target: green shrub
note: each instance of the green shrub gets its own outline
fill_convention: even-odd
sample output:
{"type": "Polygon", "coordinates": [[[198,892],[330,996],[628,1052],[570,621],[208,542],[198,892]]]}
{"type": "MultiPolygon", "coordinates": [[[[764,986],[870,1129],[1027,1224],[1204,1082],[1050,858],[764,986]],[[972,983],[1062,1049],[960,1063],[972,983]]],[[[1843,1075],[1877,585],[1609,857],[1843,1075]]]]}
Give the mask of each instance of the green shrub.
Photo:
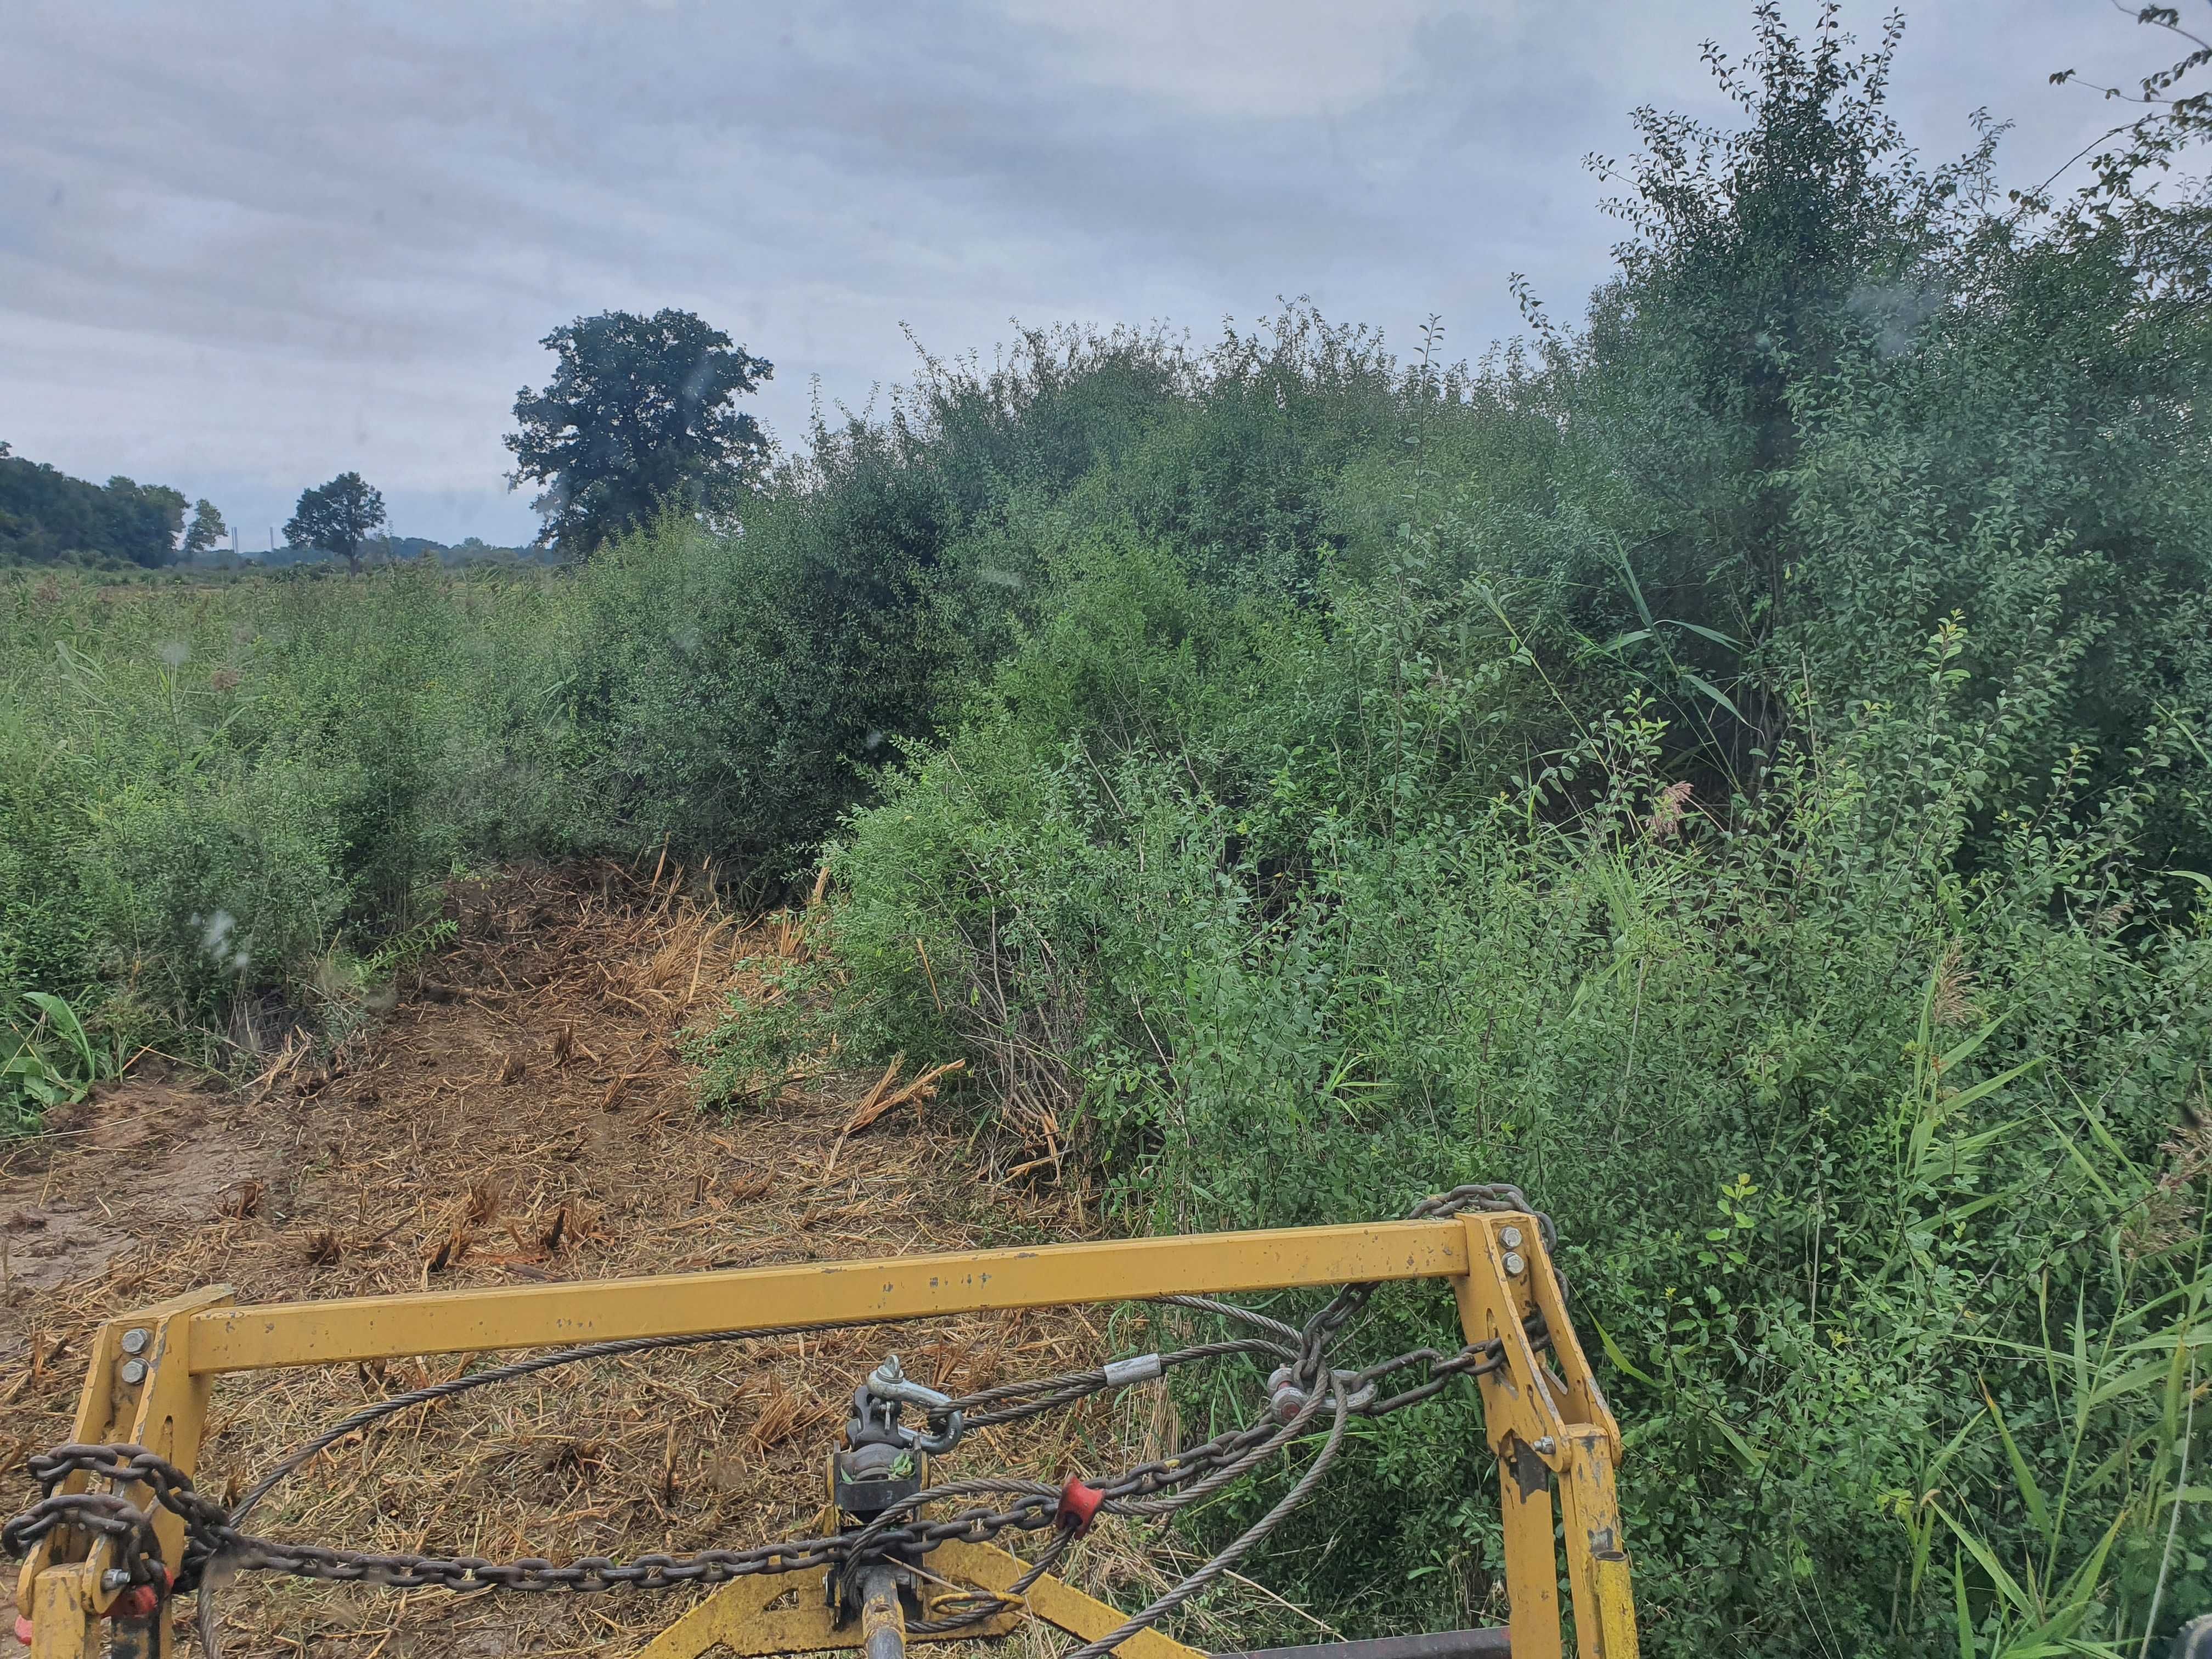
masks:
{"type": "Polygon", "coordinates": [[[696,1087],[701,1104],[715,1109],[774,1103],[787,1086],[814,1070],[831,1040],[828,1009],[830,970],[820,959],[771,957],[746,958],[733,965],[732,975],[749,982],[749,989],[732,994],[714,1024],[687,1030],[684,1044],[685,1060],[700,1068],[696,1087]]]}
{"type": "MultiPolygon", "coordinates": [[[[1587,1335],[1603,1348],[1632,1446],[1624,1487],[1656,1651],[1798,1651],[1826,1620],[1900,1653],[1954,1649],[1948,1562],[1958,1553],[1978,1622],[2018,1633],[2066,1613],[2083,1640],[2127,1632],[2166,1555],[2174,1447],[2156,1425],[2188,1392],[2168,1364],[2208,1288],[2194,1212],[2146,1232],[2142,1213],[2185,1190],[2160,1150],[2212,1066],[2212,953],[2196,920],[2118,927],[2115,908],[2148,902],[2130,861],[2180,735],[2159,732],[2134,762],[2126,799],[2053,801],[2001,869],[1957,874],[1987,769],[1956,629],[1938,635],[1911,706],[1864,708],[1819,751],[1786,757],[1726,832],[1659,773],[1663,726],[1632,708],[1561,763],[1595,804],[1563,822],[1531,815],[1522,799],[1382,829],[1391,801],[1321,788],[1365,812],[1291,814],[1263,830],[1214,792],[1212,745],[1168,740],[1189,698],[1149,696],[1157,722],[1137,732],[1042,639],[959,734],[853,823],[841,853],[840,954],[884,1042],[957,1040],[976,1057],[1012,1128],[1078,1148],[1110,1172],[1130,1222],[1183,1229],[1372,1218],[1460,1181],[1516,1179],[1558,1217],[1587,1335]],[[1996,1426],[2001,1417],[2053,1492],[2078,1442],[2066,1503],[2027,1504],[1996,1426]],[[1085,711],[1084,735],[1054,745],[1023,722],[1044,709],[1085,711]],[[2034,1615],[2009,1607],[1979,1551],[2040,1588],[2034,1615]],[[1292,823],[1304,835],[1303,873],[1286,882],[1281,838],[1292,823]],[[2074,1329],[2094,1349],[2085,1382],[2071,1358],[2074,1329]],[[2070,1602],[2053,1587],[2096,1560],[2070,1602]]],[[[1346,1505],[1382,1526],[1406,1577],[1375,1577],[1376,1540],[1335,1566],[1328,1542],[1346,1506],[1288,1532],[1277,1564],[1340,1619],[1375,1629],[1482,1614],[1499,1565],[1492,1525],[1463,1495],[1489,1481],[1469,1401],[1376,1425],[1378,1461],[1346,1505]]],[[[1130,684],[1170,684],[1190,641],[1159,622],[1099,647],[1130,684]]],[[[1281,684],[1257,718],[1277,732],[1277,790],[1296,801],[1302,746],[1281,684]]],[[[1432,1340],[1444,1308],[1398,1300],[1377,1344],[1432,1340]]],[[[2212,1529],[2190,1521],[2173,1586],[2200,1598],[2212,1529]]],[[[1296,685],[1310,640],[1256,654],[1296,685]]],[[[1212,704],[1217,743],[1254,688],[1212,704]]]]}

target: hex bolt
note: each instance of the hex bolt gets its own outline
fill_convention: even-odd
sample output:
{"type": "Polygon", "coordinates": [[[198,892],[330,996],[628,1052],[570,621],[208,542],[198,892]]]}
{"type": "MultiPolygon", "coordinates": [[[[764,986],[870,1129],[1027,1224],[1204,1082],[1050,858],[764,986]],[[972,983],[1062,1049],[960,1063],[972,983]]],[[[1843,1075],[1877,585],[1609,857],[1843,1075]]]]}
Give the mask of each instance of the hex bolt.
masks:
{"type": "Polygon", "coordinates": [[[1501,1229],[1500,1238],[1503,1244],[1509,1249],[1517,1249],[1522,1243],[1522,1234],[1518,1226],[1508,1224],[1501,1229]]]}
{"type": "MultiPolygon", "coordinates": [[[[127,1331],[121,1339],[121,1346],[125,1354],[135,1355],[142,1353],[147,1347],[150,1340],[150,1332],[142,1327],[127,1331]]],[[[1509,1243],[1518,1242],[1510,1239],[1509,1243]]]]}
{"type": "Polygon", "coordinates": [[[1557,1451],[1557,1443],[1553,1437],[1545,1436],[1538,1438],[1533,1443],[1533,1449],[1541,1455],[1549,1456],[1557,1451]]]}
{"type": "Polygon", "coordinates": [[[130,1583],[130,1575],[127,1570],[120,1568],[110,1568],[102,1574],[100,1583],[103,1589],[111,1590],[120,1589],[130,1583]]]}
{"type": "Polygon", "coordinates": [[[1523,1257],[1516,1252],[1508,1251],[1504,1259],[1504,1266],[1509,1276],[1519,1276],[1523,1271],[1526,1264],[1523,1257]]]}
{"type": "Polygon", "coordinates": [[[125,1363],[121,1370],[122,1380],[127,1384],[135,1386],[143,1382],[148,1374],[148,1368],[144,1362],[133,1358],[125,1363]]]}

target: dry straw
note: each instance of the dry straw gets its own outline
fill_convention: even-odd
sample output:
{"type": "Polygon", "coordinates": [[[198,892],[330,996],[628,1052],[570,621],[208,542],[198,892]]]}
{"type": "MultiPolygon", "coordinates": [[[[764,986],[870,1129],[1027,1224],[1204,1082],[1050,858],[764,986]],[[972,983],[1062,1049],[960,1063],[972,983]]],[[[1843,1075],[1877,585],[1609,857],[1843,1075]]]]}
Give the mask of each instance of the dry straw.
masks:
{"type": "MultiPolygon", "coordinates": [[[[726,1118],[696,1109],[678,1039],[689,1022],[712,1018],[748,962],[807,949],[804,920],[742,923],[716,908],[703,884],[665,860],[649,874],[611,866],[526,872],[453,893],[459,936],[375,1029],[319,1061],[298,1044],[228,1097],[141,1075],[106,1093],[0,1176],[15,1280],[0,1312],[0,1468],[65,1437],[89,1332],[103,1318],[193,1286],[224,1281],[247,1302],[669,1272],[1038,1241],[1074,1236],[1079,1212],[1054,1188],[989,1180],[967,1153],[964,1125],[937,1121],[927,1104],[950,1066],[855,1073],[828,1065],[766,1109],[726,1118]],[[64,1283],[34,1283],[23,1271],[48,1230],[82,1239],[64,1283]]],[[[270,1534],[372,1547],[550,1558],[746,1543],[804,1527],[820,1504],[820,1462],[856,1380],[893,1347],[913,1374],[952,1391],[1097,1362],[1105,1346],[1093,1318],[1066,1310],[996,1315],[613,1360],[404,1414],[324,1454],[256,1515],[270,1534]]],[[[224,1599],[228,1655],[625,1652],[679,1613],[689,1595],[462,1599],[246,1577],[224,1599]]],[[[480,1363],[471,1355],[225,1379],[216,1397],[204,1484],[232,1497],[288,1447],[362,1404],[480,1363]]],[[[1162,1431],[1149,1405],[1096,1404],[1075,1413],[987,1432],[959,1455],[964,1466],[1050,1477],[1116,1464],[1162,1431]]],[[[1141,1598],[1171,1579],[1109,1528],[1090,1540],[1074,1574],[1141,1598]]]]}

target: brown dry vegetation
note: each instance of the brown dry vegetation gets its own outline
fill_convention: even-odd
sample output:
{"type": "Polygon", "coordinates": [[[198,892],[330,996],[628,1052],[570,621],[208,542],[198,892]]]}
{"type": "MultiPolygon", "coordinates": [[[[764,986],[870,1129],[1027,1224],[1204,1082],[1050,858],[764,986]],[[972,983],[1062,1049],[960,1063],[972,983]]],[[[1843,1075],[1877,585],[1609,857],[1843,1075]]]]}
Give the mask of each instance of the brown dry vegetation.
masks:
{"type": "MultiPolygon", "coordinates": [[[[65,1437],[88,1334],[101,1319],[189,1288],[222,1281],[246,1303],[734,1267],[1050,1240],[1079,1231],[1082,1211],[1058,1191],[991,1181],[942,1107],[915,1103],[853,1128],[891,1093],[877,1068],[823,1067],[767,1108],[726,1118],[697,1109],[677,1040],[687,1022],[712,1016],[743,959],[805,950],[805,929],[787,917],[739,926],[669,872],[536,871],[456,889],[448,907],[460,930],[383,1021],[331,1058],[282,1054],[249,1090],[222,1095],[137,1077],[0,1164],[9,1279],[0,1310],[0,1466],[65,1437]]],[[[956,1391],[1095,1361],[1109,1346],[1104,1310],[977,1317],[604,1360],[405,1413],[325,1453],[255,1512],[256,1531],[377,1549],[562,1557],[746,1543],[808,1528],[820,1503],[820,1464],[858,1378],[892,1349],[913,1374],[956,1391]]],[[[224,1595],[227,1654],[622,1653],[680,1613],[690,1595],[458,1598],[246,1577],[224,1595]]],[[[227,1378],[216,1393],[202,1484],[232,1497],[288,1448],[362,1404],[463,1371],[474,1356],[227,1378]]],[[[978,1436],[957,1464],[1050,1475],[1118,1463],[1174,1431],[1155,1390],[1131,1401],[978,1436]]],[[[1152,1585],[1171,1564],[1103,1528],[1075,1574],[1102,1591],[1152,1585]]],[[[9,1507],[33,1495],[18,1472],[9,1507]]]]}

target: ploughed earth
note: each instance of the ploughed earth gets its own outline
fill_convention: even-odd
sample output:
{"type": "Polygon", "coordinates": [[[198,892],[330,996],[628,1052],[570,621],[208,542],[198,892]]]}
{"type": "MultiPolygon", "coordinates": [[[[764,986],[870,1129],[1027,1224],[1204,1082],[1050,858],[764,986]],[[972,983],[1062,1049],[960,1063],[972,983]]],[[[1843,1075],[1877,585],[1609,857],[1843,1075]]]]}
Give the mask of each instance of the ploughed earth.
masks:
{"type": "MultiPolygon", "coordinates": [[[[397,1004],[333,1054],[280,1048],[250,1087],[217,1091],[143,1055],[127,1078],[0,1154],[0,1507],[11,1514],[34,1498],[24,1457],[68,1438],[91,1334],[107,1317],[213,1283],[246,1304],[615,1277],[1047,1242],[1082,1236],[1087,1215],[1066,1189],[999,1176],[969,1114],[906,1088],[923,1069],[850,1068],[827,1054],[775,1097],[720,1114],[698,1107],[681,1036],[761,983],[762,962],[806,951],[805,923],[788,915],[740,923],[670,872],[599,867],[520,872],[453,889],[454,939],[405,979],[397,1004]]],[[[1092,1309],[1006,1314],[679,1349],[591,1361],[404,1412],[334,1445],[278,1486],[247,1523],[261,1535],[363,1549],[560,1560],[752,1544],[811,1532],[823,1498],[823,1462],[860,1379],[891,1351],[912,1376],[952,1393],[1082,1366],[1146,1346],[1130,1313],[1092,1309]]],[[[225,1655],[543,1655],[632,1652],[698,1598],[695,1590],[545,1595],[335,1585],[254,1572],[233,1578],[219,1601],[225,1655]]],[[[198,1483],[231,1501],[290,1449],[363,1405],[513,1357],[444,1355],[227,1376],[216,1387],[198,1483]]],[[[1124,1466],[1177,1438],[1162,1390],[1143,1389],[970,1437],[939,1474],[1008,1473],[1049,1480],[1124,1466]]],[[[1066,1576],[1133,1607],[1194,1561],[1159,1537],[1104,1524],[1079,1547],[1066,1576]]],[[[1220,1599],[1183,1634],[1235,1647],[1233,1607],[1220,1599]]],[[[7,1565],[0,1656],[13,1652],[15,1567],[7,1565]]],[[[1069,1644],[1031,1630],[1003,1650],[1045,1653],[1069,1644]]]]}

